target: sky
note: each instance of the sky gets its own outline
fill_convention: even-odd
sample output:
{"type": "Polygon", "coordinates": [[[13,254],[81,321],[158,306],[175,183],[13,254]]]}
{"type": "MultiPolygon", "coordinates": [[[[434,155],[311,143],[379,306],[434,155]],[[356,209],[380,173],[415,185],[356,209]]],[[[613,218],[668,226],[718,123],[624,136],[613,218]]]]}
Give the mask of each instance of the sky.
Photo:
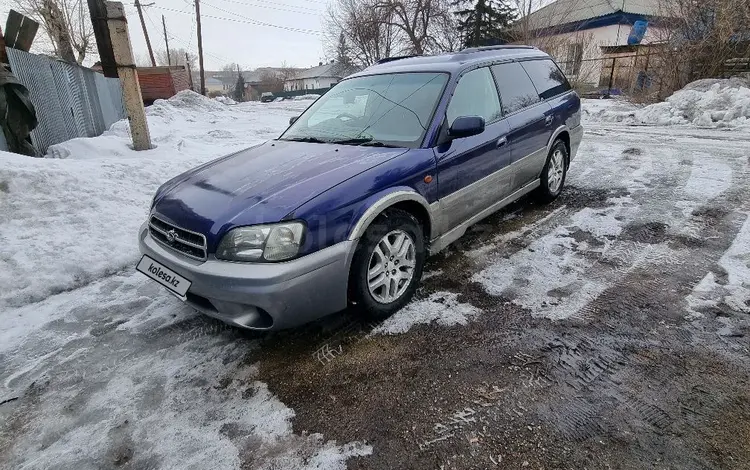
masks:
{"type": "MultiPolygon", "coordinates": [[[[206,70],[216,70],[229,63],[239,63],[243,69],[252,69],[265,66],[278,66],[285,61],[289,66],[306,67],[317,65],[323,58],[324,52],[321,33],[327,0],[283,0],[279,2],[272,0],[201,0],[201,9],[204,61],[206,70]]],[[[164,49],[164,36],[161,24],[161,14],[165,17],[170,48],[183,48],[197,54],[197,37],[195,23],[195,10],[192,0],[141,0],[143,5],[153,5],[144,8],[146,26],[154,49],[164,49]]],[[[125,1],[131,40],[135,55],[148,55],[143,33],[137,13],[132,1],[125,1]]]]}
{"type": "MultiPolygon", "coordinates": [[[[327,6],[327,0],[200,0],[205,69],[210,70],[219,70],[223,64],[238,63],[245,70],[266,66],[280,66],[284,61],[288,66],[307,67],[316,65],[325,58],[322,37],[323,20],[327,6]]],[[[142,5],[152,5],[144,8],[144,18],[153,49],[165,49],[161,15],[165,17],[170,48],[182,48],[197,54],[197,40],[194,4],[192,0],[141,0],[142,5]]],[[[123,0],[126,10],[131,41],[136,59],[148,57],[146,44],[138,15],[133,0],[123,0]]],[[[0,0],[0,24],[5,28],[5,19],[11,7],[10,0],[0,0]]],[[[41,39],[42,31],[37,34],[37,42],[41,39]]],[[[44,52],[36,48],[32,48],[32,52],[44,52]]]]}

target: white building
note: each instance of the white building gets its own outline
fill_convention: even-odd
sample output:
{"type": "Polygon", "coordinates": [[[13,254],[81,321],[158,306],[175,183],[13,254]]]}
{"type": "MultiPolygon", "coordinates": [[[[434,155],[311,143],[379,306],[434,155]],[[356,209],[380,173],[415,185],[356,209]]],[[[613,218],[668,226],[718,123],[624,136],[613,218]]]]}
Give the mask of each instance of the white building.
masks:
{"type": "Polygon", "coordinates": [[[552,55],[572,82],[581,85],[602,86],[607,85],[612,74],[612,58],[617,57],[614,74],[624,83],[628,81],[623,74],[633,77],[644,65],[644,60],[636,57],[639,53],[645,55],[644,46],[658,43],[665,32],[654,24],[658,17],[658,0],[558,0],[533,13],[521,22],[527,21],[531,39],[527,41],[552,55]],[[640,44],[636,46],[628,45],[628,39],[636,21],[648,21],[648,28],[640,44]],[[631,70],[625,71],[624,66],[631,70]]]}
{"type": "Polygon", "coordinates": [[[340,65],[333,62],[325,64],[321,62],[318,66],[306,69],[300,71],[292,78],[285,80],[284,85],[284,91],[309,90],[326,89],[331,87],[353,72],[352,70],[348,70],[340,65]]]}

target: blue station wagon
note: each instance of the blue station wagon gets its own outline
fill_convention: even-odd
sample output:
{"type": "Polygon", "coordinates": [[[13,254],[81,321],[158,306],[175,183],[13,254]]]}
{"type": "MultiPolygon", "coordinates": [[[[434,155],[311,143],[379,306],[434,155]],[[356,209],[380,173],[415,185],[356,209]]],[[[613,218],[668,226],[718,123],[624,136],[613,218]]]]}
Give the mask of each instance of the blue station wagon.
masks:
{"type": "Polygon", "coordinates": [[[580,100],[559,68],[547,54],[529,46],[498,46],[468,49],[452,54],[387,59],[341,81],[300,115],[279,138],[213,161],[175,177],[161,186],[154,197],[149,217],[139,232],[139,244],[143,257],[136,268],[201,312],[239,327],[260,330],[289,328],[352,306],[352,311],[380,320],[408,304],[418,286],[427,255],[436,253],[463,235],[468,227],[530,192],[547,202],[561,194],[569,165],[582,139],[580,100]]]}

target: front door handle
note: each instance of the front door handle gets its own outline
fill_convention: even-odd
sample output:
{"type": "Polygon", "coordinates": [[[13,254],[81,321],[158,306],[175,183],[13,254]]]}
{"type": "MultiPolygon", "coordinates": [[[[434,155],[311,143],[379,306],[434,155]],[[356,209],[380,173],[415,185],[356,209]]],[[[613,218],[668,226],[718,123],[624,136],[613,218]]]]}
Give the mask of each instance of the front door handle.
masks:
{"type": "Polygon", "coordinates": [[[505,146],[508,142],[508,141],[507,137],[501,137],[497,142],[497,147],[499,148],[505,146]]]}
{"type": "Polygon", "coordinates": [[[554,119],[554,116],[552,115],[550,115],[546,117],[545,121],[545,125],[547,126],[551,125],[554,119]]]}

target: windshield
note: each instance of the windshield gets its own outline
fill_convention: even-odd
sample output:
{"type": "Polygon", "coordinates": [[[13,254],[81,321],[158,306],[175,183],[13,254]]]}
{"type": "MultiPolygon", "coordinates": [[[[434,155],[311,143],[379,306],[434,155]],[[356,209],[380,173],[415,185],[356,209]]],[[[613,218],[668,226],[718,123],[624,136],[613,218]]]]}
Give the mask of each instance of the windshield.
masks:
{"type": "Polygon", "coordinates": [[[447,73],[399,73],[360,77],[343,81],[317,100],[282,136],[280,140],[292,140],[360,145],[376,145],[406,147],[416,147],[420,145],[448,78],[447,73]]]}

